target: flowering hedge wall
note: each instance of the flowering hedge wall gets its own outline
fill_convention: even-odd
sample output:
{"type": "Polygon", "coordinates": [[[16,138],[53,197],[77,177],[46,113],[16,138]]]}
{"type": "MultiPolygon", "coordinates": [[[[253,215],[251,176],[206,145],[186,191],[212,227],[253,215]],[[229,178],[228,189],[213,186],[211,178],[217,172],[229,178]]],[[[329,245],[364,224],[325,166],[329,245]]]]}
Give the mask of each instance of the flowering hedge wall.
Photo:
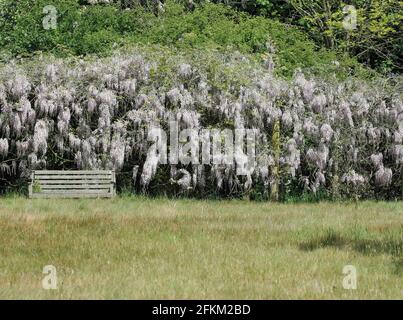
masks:
{"type": "MultiPolygon", "coordinates": [[[[23,64],[11,63],[0,68],[0,178],[2,190],[25,185],[31,169],[115,169],[118,175],[119,189],[124,191],[211,196],[234,196],[249,195],[256,198],[266,198],[277,189],[281,199],[309,194],[321,194],[327,197],[398,198],[402,196],[403,132],[403,106],[398,79],[368,83],[353,79],[341,82],[311,78],[298,71],[291,80],[277,79],[272,72],[273,65],[269,56],[265,65],[260,66],[239,54],[226,55],[182,56],[166,52],[150,53],[137,49],[128,53],[117,53],[112,57],[99,60],[62,60],[44,58],[23,64]],[[169,119],[177,119],[180,129],[224,128],[231,129],[256,129],[256,164],[252,173],[242,176],[236,174],[237,164],[161,164],[158,152],[153,148],[148,136],[150,125],[166,129],[169,119]]],[[[237,148],[234,158],[241,157],[245,150],[237,148]]]]}

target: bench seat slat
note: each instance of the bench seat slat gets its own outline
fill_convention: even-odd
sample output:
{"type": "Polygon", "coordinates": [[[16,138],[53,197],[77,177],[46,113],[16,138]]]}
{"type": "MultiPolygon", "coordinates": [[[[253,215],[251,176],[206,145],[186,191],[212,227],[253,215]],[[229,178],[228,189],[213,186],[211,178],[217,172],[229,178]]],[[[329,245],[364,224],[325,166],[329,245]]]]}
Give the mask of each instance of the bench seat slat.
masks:
{"type": "Polygon", "coordinates": [[[42,175],[44,176],[35,175],[35,180],[80,180],[85,179],[89,180],[93,179],[104,180],[110,180],[112,176],[108,175],[102,175],[104,176],[98,175],[95,176],[85,175],[80,176],[76,175],[71,176],[63,175],[64,176],[56,175],[42,175]]]}
{"type": "Polygon", "coordinates": [[[84,174],[95,175],[99,174],[103,175],[107,174],[111,175],[113,171],[105,170],[75,170],[77,171],[69,170],[37,170],[39,171],[35,171],[35,175],[44,175],[42,174],[48,175],[46,174],[55,175],[63,175],[61,174],[68,175],[80,175],[84,174]]]}
{"type": "Polygon", "coordinates": [[[50,194],[67,194],[72,193],[81,194],[107,194],[109,190],[90,190],[92,189],[84,190],[76,190],[72,189],[68,190],[57,189],[53,190],[42,190],[44,191],[37,193],[50,194]]]}
{"type": "Polygon", "coordinates": [[[67,190],[74,189],[87,189],[104,190],[108,190],[111,188],[111,184],[107,185],[100,186],[100,185],[81,185],[75,184],[77,185],[42,185],[40,186],[41,190],[46,191],[44,190],[63,189],[67,190]]]}
{"type": "Polygon", "coordinates": [[[45,180],[39,179],[35,179],[35,181],[41,185],[50,184],[67,184],[65,185],[74,184],[109,184],[111,183],[111,179],[77,179],[73,180],[69,179],[65,180],[66,179],[59,179],[55,180],[51,179],[43,179],[45,180]]]}
{"type": "Polygon", "coordinates": [[[37,193],[33,193],[35,194],[32,194],[31,198],[49,198],[47,199],[54,198],[111,198],[114,196],[110,193],[90,194],[75,193],[57,194],[37,193]]]}

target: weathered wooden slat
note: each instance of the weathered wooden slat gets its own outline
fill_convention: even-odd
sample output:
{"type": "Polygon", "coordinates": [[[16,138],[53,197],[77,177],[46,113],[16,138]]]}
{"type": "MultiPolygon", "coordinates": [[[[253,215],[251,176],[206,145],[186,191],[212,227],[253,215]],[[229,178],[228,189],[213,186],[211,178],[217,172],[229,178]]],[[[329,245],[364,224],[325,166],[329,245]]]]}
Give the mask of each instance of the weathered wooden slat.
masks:
{"type": "Polygon", "coordinates": [[[82,180],[78,179],[74,180],[68,179],[67,180],[61,179],[57,180],[47,179],[45,180],[39,179],[34,180],[39,184],[41,185],[58,184],[63,184],[67,185],[76,184],[91,184],[108,185],[112,182],[111,181],[110,179],[99,179],[87,180],[89,179],[82,180]]]}
{"type": "Polygon", "coordinates": [[[78,185],[40,185],[41,190],[45,191],[46,190],[54,190],[61,189],[65,190],[76,189],[85,189],[94,190],[92,189],[99,190],[109,190],[111,187],[111,185],[102,185],[104,186],[96,185],[86,185],[82,184],[78,185]]]}
{"type": "Polygon", "coordinates": [[[70,176],[65,175],[61,176],[57,175],[51,176],[53,175],[46,175],[38,176],[40,175],[35,175],[35,180],[82,180],[84,179],[89,180],[93,179],[104,180],[108,180],[110,181],[112,176],[110,174],[109,176],[105,175],[93,175],[95,176],[85,175],[80,176],[76,175],[70,176]]]}
{"type": "Polygon", "coordinates": [[[84,190],[86,189],[80,190],[68,190],[56,189],[54,190],[45,190],[37,192],[34,191],[33,194],[43,193],[56,194],[65,194],[69,193],[86,194],[104,194],[109,192],[109,190],[90,190],[92,189],[84,190]]]}
{"type": "Polygon", "coordinates": [[[61,194],[57,194],[39,193],[35,193],[30,197],[35,198],[49,198],[47,199],[54,198],[110,198],[114,196],[110,193],[90,194],[75,193],[61,194]]]}
{"type": "Polygon", "coordinates": [[[108,170],[35,170],[34,173],[35,175],[46,174],[54,175],[57,174],[62,174],[71,175],[78,174],[76,175],[89,174],[93,175],[96,174],[107,174],[111,175],[112,173],[112,171],[108,170]]]}
{"type": "Polygon", "coordinates": [[[54,176],[76,176],[74,175],[81,176],[110,176],[113,174],[109,172],[91,173],[80,173],[76,172],[66,173],[60,173],[56,174],[48,173],[49,172],[43,173],[35,172],[35,176],[49,175],[54,176]]]}
{"type": "Polygon", "coordinates": [[[84,194],[96,194],[100,193],[104,194],[109,193],[110,190],[108,189],[98,190],[100,189],[79,189],[81,190],[73,189],[66,190],[58,189],[49,189],[47,190],[42,190],[39,192],[34,192],[33,194],[43,193],[56,194],[67,194],[71,193],[84,194]]]}

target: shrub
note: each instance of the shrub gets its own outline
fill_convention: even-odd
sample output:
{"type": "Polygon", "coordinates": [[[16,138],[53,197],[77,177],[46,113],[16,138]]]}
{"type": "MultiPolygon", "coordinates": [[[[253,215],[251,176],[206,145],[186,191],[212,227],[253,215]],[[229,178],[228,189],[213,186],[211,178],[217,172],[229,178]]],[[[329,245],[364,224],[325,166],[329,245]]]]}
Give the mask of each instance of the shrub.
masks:
{"type": "Polygon", "coordinates": [[[29,56],[39,51],[52,53],[58,56],[97,54],[105,56],[118,47],[136,44],[153,44],[164,45],[184,51],[207,48],[221,51],[236,50],[244,54],[254,54],[257,60],[267,53],[267,45],[271,47],[273,59],[277,67],[276,71],[281,76],[291,77],[297,67],[318,74],[334,73],[341,77],[346,77],[352,74],[366,75],[365,70],[353,59],[325,50],[317,50],[313,42],[309,41],[305,35],[294,27],[261,17],[252,17],[245,13],[238,12],[223,5],[207,3],[190,12],[182,5],[173,1],[166,1],[163,11],[156,13],[140,6],[136,6],[128,10],[122,10],[118,4],[81,6],[77,1],[70,0],[61,2],[53,0],[21,0],[16,5],[14,1],[6,0],[1,11],[0,22],[0,43],[4,51],[9,52],[14,56],[29,56]],[[45,16],[42,9],[48,5],[53,5],[57,10],[57,28],[53,30],[45,30],[42,25],[42,21],[45,16]]]}
{"type": "Polygon", "coordinates": [[[10,63],[0,69],[0,166],[1,180],[13,183],[26,179],[31,169],[94,169],[101,168],[115,169],[118,173],[121,190],[131,189],[125,183],[132,180],[134,191],[205,196],[250,196],[256,199],[266,198],[280,175],[280,200],[308,194],[338,195],[351,198],[396,198],[402,195],[401,169],[403,162],[403,105],[400,93],[391,80],[371,83],[359,80],[333,81],[307,76],[298,71],[290,80],[281,79],[247,55],[238,53],[222,54],[215,51],[194,51],[188,55],[171,52],[165,47],[150,47],[123,53],[116,52],[110,57],[99,59],[70,59],[38,58],[24,64],[10,63]],[[245,165],[246,149],[235,149],[235,164],[163,164],[155,144],[150,142],[148,133],[151,125],[166,129],[172,116],[180,121],[179,129],[234,128],[258,129],[255,146],[257,154],[255,170],[242,176],[237,175],[236,169],[245,165]]]}

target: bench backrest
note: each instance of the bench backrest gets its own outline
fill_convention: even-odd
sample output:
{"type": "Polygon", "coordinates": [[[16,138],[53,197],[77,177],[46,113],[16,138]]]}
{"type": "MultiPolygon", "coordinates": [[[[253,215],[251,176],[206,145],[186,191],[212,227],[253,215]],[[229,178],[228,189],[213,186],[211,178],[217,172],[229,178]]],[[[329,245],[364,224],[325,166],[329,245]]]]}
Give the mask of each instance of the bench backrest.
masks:
{"type": "Polygon", "coordinates": [[[90,170],[86,171],[82,170],[71,171],[67,170],[36,170],[31,172],[31,182],[29,186],[29,198],[87,198],[110,197],[116,196],[115,187],[116,180],[114,171],[100,170],[90,170]]]}

